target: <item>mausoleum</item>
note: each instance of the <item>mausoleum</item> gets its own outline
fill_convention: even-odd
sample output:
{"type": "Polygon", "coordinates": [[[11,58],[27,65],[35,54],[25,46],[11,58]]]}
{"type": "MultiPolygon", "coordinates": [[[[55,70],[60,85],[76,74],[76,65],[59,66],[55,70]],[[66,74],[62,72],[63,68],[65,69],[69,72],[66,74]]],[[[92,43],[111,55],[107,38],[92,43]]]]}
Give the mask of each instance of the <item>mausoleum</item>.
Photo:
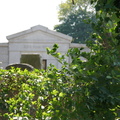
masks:
{"type": "MultiPolygon", "coordinates": [[[[69,48],[76,47],[85,47],[85,51],[89,51],[85,45],[83,44],[79,44],[71,43],[72,39],[72,37],[66,35],[61,33],[50,30],[46,27],[39,25],[35,26],[30,28],[30,29],[17,33],[7,36],[8,43],[0,43],[0,62],[2,62],[0,65],[0,67],[3,67],[3,69],[10,64],[19,63],[27,63],[32,65],[36,68],[41,69],[41,68],[46,69],[47,67],[50,63],[55,65],[59,69],[61,65],[60,64],[55,58],[50,55],[47,54],[46,49],[47,47],[52,48],[52,47],[55,43],[59,45],[59,47],[58,51],[63,54],[65,54],[69,48]]],[[[70,60],[68,57],[67,61],[69,62],[70,60]]]]}

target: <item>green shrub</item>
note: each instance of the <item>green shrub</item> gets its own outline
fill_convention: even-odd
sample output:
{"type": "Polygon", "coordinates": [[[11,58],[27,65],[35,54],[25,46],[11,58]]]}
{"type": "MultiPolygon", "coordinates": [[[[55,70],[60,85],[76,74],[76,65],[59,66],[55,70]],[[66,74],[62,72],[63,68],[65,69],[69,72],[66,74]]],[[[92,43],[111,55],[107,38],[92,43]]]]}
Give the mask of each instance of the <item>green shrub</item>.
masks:
{"type": "MultiPolygon", "coordinates": [[[[104,51],[101,46],[101,51],[93,50],[97,54],[81,52],[82,48],[80,49],[74,48],[76,49],[70,49],[67,54],[67,58],[71,56],[71,62],[72,63],[68,64],[65,59],[66,57],[61,55],[61,54],[56,52],[58,46],[54,45],[53,50],[47,49],[48,53],[53,55],[55,57],[64,65],[62,67],[59,71],[55,66],[51,65],[46,71],[42,70],[35,70],[31,72],[27,71],[28,70],[22,71],[19,69],[4,70],[0,70],[0,82],[1,80],[0,88],[1,92],[0,93],[0,102],[1,120],[8,119],[12,120],[12,118],[16,116],[19,117],[27,117],[28,119],[49,120],[109,120],[113,120],[119,116],[120,102],[119,104],[120,98],[120,88],[119,84],[120,80],[120,69],[115,61],[117,58],[115,53],[111,59],[111,52],[104,51]],[[80,59],[80,55],[88,60],[85,62],[80,59]]],[[[96,46],[92,47],[95,48],[96,46]]]]}

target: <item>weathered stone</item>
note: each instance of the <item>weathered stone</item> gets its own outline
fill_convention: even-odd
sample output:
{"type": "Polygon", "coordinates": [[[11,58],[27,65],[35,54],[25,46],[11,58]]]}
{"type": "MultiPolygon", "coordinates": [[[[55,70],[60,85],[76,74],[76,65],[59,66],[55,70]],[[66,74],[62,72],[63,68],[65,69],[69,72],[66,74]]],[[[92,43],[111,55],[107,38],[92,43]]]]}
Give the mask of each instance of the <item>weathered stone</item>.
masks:
{"type": "MultiPolygon", "coordinates": [[[[30,55],[28,54],[36,55],[36,54],[40,56],[40,60],[41,68],[48,68],[46,67],[50,65],[48,64],[52,64],[54,65],[58,68],[62,67],[61,66],[61,65],[55,58],[50,55],[48,55],[46,49],[47,47],[52,48],[54,44],[58,44],[59,45],[58,52],[65,54],[68,50],[69,48],[78,47],[84,46],[85,47],[85,51],[88,51],[88,49],[86,46],[86,45],[81,44],[77,44],[71,43],[72,39],[73,38],[69,36],[55,31],[50,30],[46,27],[39,25],[32,27],[30,29],[11,35],[7,36],[8,42],[9,43],[0,43],[0,61],[2,62],[2,66],[1,67],[5,68],[7,65],[15,63],[21,63],[20,58],[21,60],[22,55],[30,55]],[[46,66],[43,65],[44,61],[46,61],[46,66]]],[[[70,62],[70,58],[66,58],[67,62],[70,62]]],[[[36,59],[35,62],[37,63],[36,59]]],[[[30,64],[29,62],[28,64],[30,64]]]]}
{"type": "Polygon", "coordinates": [[[16,64],[12,64],[7,66],[6,69],[8,70],[12,68],[12,67],[16,68],[20,68],[21,70],[25,70],[25,69],[29,71],[35,70],[33,69],[35,68],[31,65],[22,63],[18,64],[20,63],[16,64]]]}

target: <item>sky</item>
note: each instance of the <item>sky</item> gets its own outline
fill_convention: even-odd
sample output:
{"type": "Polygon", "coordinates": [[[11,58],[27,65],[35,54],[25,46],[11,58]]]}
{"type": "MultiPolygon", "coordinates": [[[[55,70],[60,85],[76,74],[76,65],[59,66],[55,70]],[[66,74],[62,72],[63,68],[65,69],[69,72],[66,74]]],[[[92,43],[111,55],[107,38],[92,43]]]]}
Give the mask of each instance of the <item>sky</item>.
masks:
{"type": "Polygon", "coordinates": [[[53,30],[54,25],[59,24],[58,15],[58,6],[60,3],[66,1],[64,0],[0,0],[0,43],[7,42],[6,36],[12,35],[12,34],[23,31],[29,29],[34,26],[39,25],[41,25],[47,27],[52,30],[53,30]]]}

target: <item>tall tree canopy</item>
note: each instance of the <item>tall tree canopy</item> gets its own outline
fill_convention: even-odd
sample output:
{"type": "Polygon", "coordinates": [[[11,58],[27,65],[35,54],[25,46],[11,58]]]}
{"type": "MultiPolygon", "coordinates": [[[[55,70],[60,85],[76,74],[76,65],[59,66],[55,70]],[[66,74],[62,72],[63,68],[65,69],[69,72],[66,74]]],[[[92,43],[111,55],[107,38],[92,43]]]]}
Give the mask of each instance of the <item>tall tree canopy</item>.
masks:
{"type": "Polygon", "coordinates": [[[90,1],[88,0],[73,0],[73,2],[70,0],[66,0],[66,2],[61,3],[59,6],[58,17],[60,21],[64,20],[65,16],[66,18],[70,13],[75,11],[79,9],[86,10],[92,8],[93,8],[91,4],[90,6],[90,1]]]}
{"type": "Polygon", "coordinates": [[[88,10],[91,8],[89,7],[91,7],[89,2],[86,0],[85,1],[81,0],[76,0],[74,1],[74,5],[72,4],[70,0],[68,0],[64,3],[61,3],[59,6],[59,22],[60,20],[61,24],[55,26],[54,29],[59,32],[66,34],[73,37],[73,42],[78,43],[85,43],[88,39],[93,30],[91,24],[88,24],[84,21],[91,20],[95,20],[95,17],[93,12],[88,10]]]}
{"type": "Polygon", "coordinates": [[[74,11],[76,12],[71,12],[70,15],[69,15],[63,19],[65,20],[60,24],[55,26],[54,29],[59,32],[66,34],[73,37],[73,42],[76,43],[85,43],[88,39],[90,36],[90,35],[93,31],[91,24],[88,24],[84,22],[89,19],[94,20],[95,20],[95,18],[91,12],[89,12],[91,11],[87,12],[84,10],[79,10],[81,9],[74,11]]]}

